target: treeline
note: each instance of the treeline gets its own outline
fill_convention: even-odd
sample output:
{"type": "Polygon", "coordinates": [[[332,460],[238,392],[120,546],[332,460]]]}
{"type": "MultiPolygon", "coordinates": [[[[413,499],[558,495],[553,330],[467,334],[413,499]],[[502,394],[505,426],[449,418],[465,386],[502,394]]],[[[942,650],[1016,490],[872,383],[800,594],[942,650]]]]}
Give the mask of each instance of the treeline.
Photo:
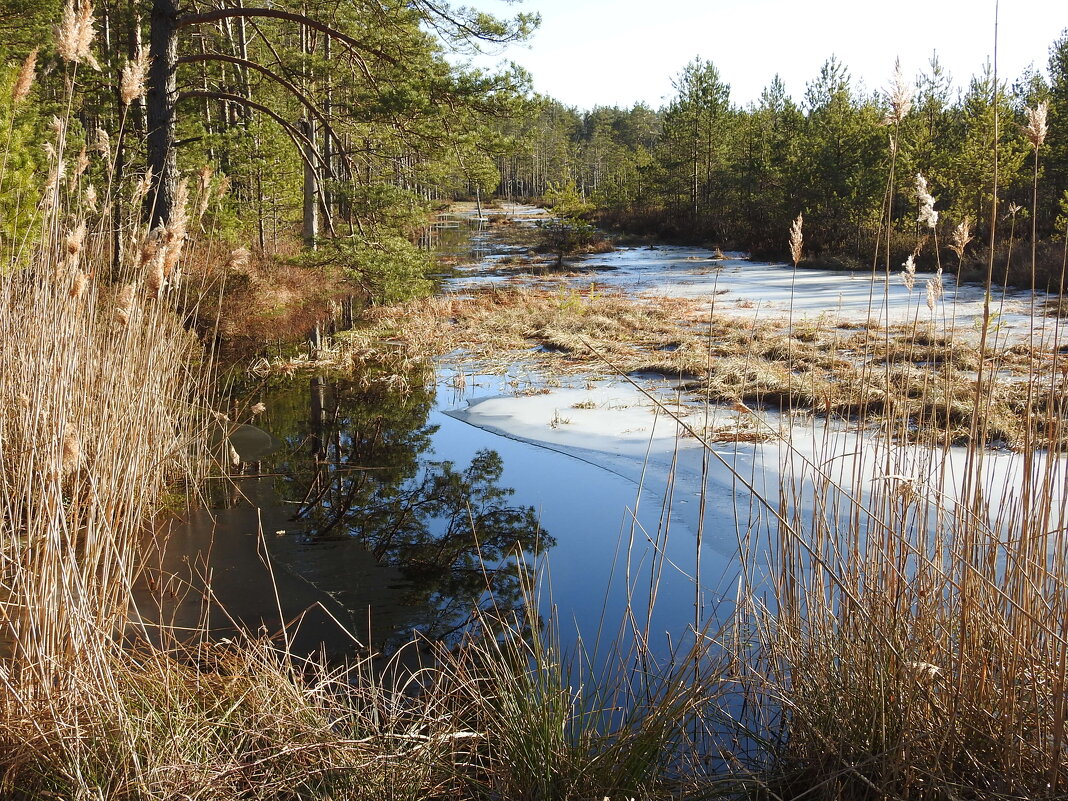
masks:
{"type": "Polygon", "coordinates": [[[117,265],[141,221],[174,234],[240,240],[267,252],[293,252],[301,234],[306,244],[324,246],[374,293],[401,286],[396,277],[417,276],[422,263],[412,243],[432,201],[464,193],[492,191],[499,181],[495,160],[508,149],[501,122],[526,110],[526,77],[518,71],[491,74],[451,65],[446,54],[525,38],[538,23],[535,14],[500,19],[440,0],[355,0],[345,4],[284,0],[261,5],[231,2],[179,6],[172,0],[98,0],[0,0],[0,131],[6,143],[0,175],[0,230],[6,259],[16,259],[42,217],[40,199],[60,188],[69,202],[61,228],[84,224],[94,245],[117,265]]]}
{"type": "Polygon", "coordinates": [[[758,254],[784,256],[789,222],[803,212],[807,256],[814,259],[844,255],[871,260],[876,235],[888,218],[904,249],[913,247],[921,231],[915,176],[922,175],[936,198],[941,220],[936,231],[944,245],[954,227],[967,218],[977,243],[989,236],[996,156],[1000,207],[999,240],[1029,235],[1033,222],[1039,239],[1063,238],[1068,224],[1068,30],[1050,47],[1049,80],[1032,70],[1009,84],[985,69],[959,91],[935,58],[914,82],[896,75],[885,92],[860,91],[844,65],[832,57],[806,86],[802,103],[795,103],[777,77],[756,102],[742,108],[731,103],[728,87],[713,64],[696,58],[674,81],[675,95],[665,108],[598,108],[585,113],[548,101],[517,137],[527,148],[499,159],[502,195],[542,196],[555,184],[567,182],[597,205],[602,220],[639,232],[748,249],[758,254]],[[1038,149],[1038,204],[1032,198],[1036,149],[1025,129],[1031,122],[1028,112],[1048,116],[1048,134],[1038,149]]]}
{"type": "Polygon", "coordinates": [[[181,9],[172,1],[0,0],[0,88],[13,102],[0,102],[0,131],[6,140],[0,180],[0,237],[8,260],[28,251],[16,243],[39,219],[39,198],[62,185],[72,197],[68,229],[79,219],[115,265],[121,261],[131,231],[147,217],[155,228],[166,228],[179,200],[195,208],[195,233],[250,243],[264,252],[291,252],[300,238],[349,270],[375,298],[388,299],[419,278],[426,265],[413,244],[434,201],[497,194],[517,198],[543,198],[567,189],[595,205],[601,223],[661,237],[743,248],[758,255],[783,256],[789,223],[803,212],[807,259],[870,258],[888,220],[894,258],[911,249],[922,232],[915,176],[925,177],[941,217],[934,232],[944,248],[954,228],[967,219],[977,242],[989,241],[995,166],[1000,207],[995,241],[1056,240],[1068,231],[1068,30],[1049,48],[1048,79],[1036,71],[997,84],[987,68],[959,91],[935,59],[914,82],[899,78],[889,91],[863,91],[840,62],[830,58],[796,103],[776,78],[756,102],[739,108],[714,64],[696,58],[675,79],[675,95],[665,107],[599,108],[584,113],[549,100],[530,100],[526,76],[518,69],[491,74],[454,65],[448,52],[524,39],[538,23],[534,15],[502,20],[438,0],[356,0],[342,4],[285,0],[255,8],[235,1],[181,9]],[[1025,128],[1043,114],[1049,130],[1037,147],[1025,128]]]}

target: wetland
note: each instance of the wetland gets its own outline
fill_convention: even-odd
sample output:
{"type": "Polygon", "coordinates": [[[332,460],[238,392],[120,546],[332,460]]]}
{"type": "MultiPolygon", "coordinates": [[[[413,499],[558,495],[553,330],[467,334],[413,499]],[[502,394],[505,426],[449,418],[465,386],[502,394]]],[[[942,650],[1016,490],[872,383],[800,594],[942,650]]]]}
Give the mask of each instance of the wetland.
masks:
{"type": "MultiPolygon", "coordinates": [[[[390,655],[416,635],[438,641],[460,638],[479,614],[536,610],[539,618],[554,617],[566,642],[617,643],[623,620],[661,657],[738,614],[738,598],[772,587],[772,560],[754,555],[780,547],[781,498],[792,497],[796,515],[816,516],[828,483],[860,503],[879,502],[872,486],[919,493],[964,469],[970,440],[985,441],[984,495],[1002,505],[1019,504],[1020,443],[1062,434],[1036,403],[1030,426],[1023,407],[1037,373],[1056,382],[1061,320],[1029,313],[1044,298],[1009,290],[997,299],[1000,322],[983,359],[976,337],[984,293],[948,278],[937,308],[894,278],[753,262],[744,256],[690,247],[640,245],[586,256],[559,267],[531,250],[540,209],[501,205],[482,221],[462,212],[444,219],[440,289],[428,299],[372,310],[365,326],[341,333],[313,358],[263,360],[237,384],[231,413],[270,432],[280,446],[270,454],[239,457],[209,497],[209,507],[175,526],[152,586],[171,581],[188,588],[162,611],[187,627],[209,619],[220,637],[236,624],[284,635],[306,651],[390,655]],[[997,374],[984,426],[969,429],[968,405],[981,363],[997,374]]],[[[847,516],[824,513],[823,526],[848,529],[847,516]]]]}

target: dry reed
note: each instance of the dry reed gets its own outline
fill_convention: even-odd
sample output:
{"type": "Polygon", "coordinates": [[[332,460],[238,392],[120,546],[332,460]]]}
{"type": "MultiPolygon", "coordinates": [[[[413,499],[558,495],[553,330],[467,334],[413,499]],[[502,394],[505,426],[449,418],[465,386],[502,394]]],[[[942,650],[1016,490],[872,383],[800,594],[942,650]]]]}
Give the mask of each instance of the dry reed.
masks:
{"type": "Polygon", "coordinates": [[[186,470],[196,415],[190,400],[197,396],[198,348],[170,306],[144,299],[132,283],[116,291],[89,277],[82,264],[99,274],[84,220],[56,246],[42,248],[41,263],[0,276],[0,500],[4,613],[4,641],[20,669],[32,671],[41,687],[57,689],[68,681],[68,660],[94,651],[94,643],[123,629],[142,527],[169,485],[186,470]]]}

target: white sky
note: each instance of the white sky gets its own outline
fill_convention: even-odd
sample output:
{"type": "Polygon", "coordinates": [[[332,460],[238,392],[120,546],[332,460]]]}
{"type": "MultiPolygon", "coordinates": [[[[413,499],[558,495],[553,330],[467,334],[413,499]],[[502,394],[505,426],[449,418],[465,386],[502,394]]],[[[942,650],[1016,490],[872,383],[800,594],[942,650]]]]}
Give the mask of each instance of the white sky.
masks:
{"type": "MultiPolygon", "coordinates": [[[[514,61],[531,72],[536,90],[571,106],[588,109],[598,105],[627,107],[641,101],[656,109],[673,97],[672,80],[696,55],[714,63],[731,89],[731,101],[740,106],[756,100],[777,72],[791,95],[798,101],[827,58],[834,54],[866,88],[879,90],[888,86],[896,57],[900,57],[904,74],[911,78],[925,69],[934,51],[959,87],[964,87],[994,53],[995,0],[775,0],[458,0],[462,3],[503,17],[521,11],[540,11],[543,23],[529,44],[513,46],[493,57],[476,60],[476,66],[491,66],[504,59],[514,61]]],[[[1068,0],[1001,0],[998,34],[999,75],[1011,82],[1031,63],[1045,74],[1050,46],[1068,26],[1068,0]]]]}

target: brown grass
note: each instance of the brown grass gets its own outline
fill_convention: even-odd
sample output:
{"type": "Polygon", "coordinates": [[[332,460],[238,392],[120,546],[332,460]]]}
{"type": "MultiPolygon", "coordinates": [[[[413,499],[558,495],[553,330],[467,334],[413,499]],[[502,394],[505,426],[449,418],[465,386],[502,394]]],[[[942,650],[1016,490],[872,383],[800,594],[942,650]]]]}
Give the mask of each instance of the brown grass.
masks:
{"type": "MultiPolygon", "coordinates": [[[[371,310],[368,327],[354,333],[346,346],[365,359],[383,338],[412,357],[427,358],[459,350],[484,371],[503,371],[516,361],[537,363],[547,375],[650,372],[685,378],[694,397],[724,404],[739,402],[762,408],[805,410],[840,419],[862,418],[874,427],[885,417],[902,422],[901,435],[930,443],[965,443],[973,436],[971,403],[981,356],[976,345],[965,337],[936,335],[924,324],[897,324],[887,332],[876,327],[801,321],[789,333],[776,321],[755,322],[733,315],[709,314],[705,303],[695,300],[657,298],[643,300],[597,290],[560,289],[521,287],[483,290],[467,297],[442,296],[371,310]]],[[[1028,401],[1028,382],[1041,375],[1056,388],[1064,379],[1053,371],[1055,353],[1019,344],[989,349],[984,360],[999,372],[984,409],[983,441],[1013,448],[1027,441],[1045,445],[1061,443],[1065,429],[1060,407],[1028,401]]]]}
{"type": "MultiPolygon", "coordinates": [[[[190,316],[192,326],[207,340],[218,339],[225,351],[235,355],[258,351],[268,342],[293,342],[305,339],[318,323],[324,330],[330,321],[340,319],[340,303],[357,291],[342,276],[321,268],[301,266],[278,254],[247,253],[244,258],[234,259],[232,250],[217,244],[205,243],[183,265],[189,284],[197,288],[196,294],[187,296],[182,310],[190,316]]],[[[364,300],[361,296],[356,302],[357,309],[364,300]]]]}

